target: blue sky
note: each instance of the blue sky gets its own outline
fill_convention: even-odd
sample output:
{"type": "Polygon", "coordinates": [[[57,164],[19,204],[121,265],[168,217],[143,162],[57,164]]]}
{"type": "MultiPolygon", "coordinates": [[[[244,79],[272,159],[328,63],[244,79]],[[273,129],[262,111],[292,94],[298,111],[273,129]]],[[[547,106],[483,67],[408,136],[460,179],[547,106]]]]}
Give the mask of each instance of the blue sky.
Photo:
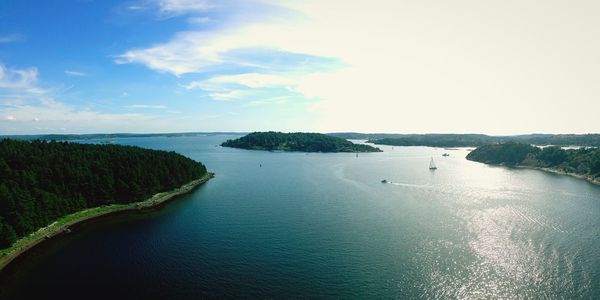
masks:
{"type": "Polygon", "coordinates": [[[444,1],[411,2],[376,0],[366,4],[361,1],[229,0],[35,1],[0,0],[0,134],[283,130],[288,131],[431,132],[479,132],[495,134],[542,132],[599,132],[600,90],[597,83],[600,78],[598,3],[576,0],[573,5],[551,0],[542,4],[532,1],[507,2],[457,1],[451,5],[444,1]]]}

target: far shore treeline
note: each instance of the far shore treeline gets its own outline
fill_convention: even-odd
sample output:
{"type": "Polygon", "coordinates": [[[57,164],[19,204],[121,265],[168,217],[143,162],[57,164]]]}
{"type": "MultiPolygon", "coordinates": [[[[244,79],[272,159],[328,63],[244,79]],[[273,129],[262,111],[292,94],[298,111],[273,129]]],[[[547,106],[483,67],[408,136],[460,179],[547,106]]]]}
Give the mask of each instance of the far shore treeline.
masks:
{"type": "Polygon", "coordinates": [[[561,149],[560,147],[552,146],[541,148],[523,143],[508,142],[508,143],[486,145],[479,147],[468,154],[466,158],[470,160],[490,164],[513,166],[522,166],[542,168],[548,168],[557,171],[585,176],[595,180],[600,178],[600,148],[561,149]]]}
{"type": "Polygon", "coordinates": [[[504,136],[493,136],[481,134],[378,134],[348,133],[330,133],[334,136],[346,139],[363,139],[375,144],[397,146],[419,146],[442,147],[476,147],[488,144],[493,144],[509,142],[515,142],[539,145],[569,146],[573,145],[580,146],[589,146],[600,147],[600,134],[535,134],[504,136]]]}
{"type": "Polygon", "coordinates": [[[17,239],[33,232],[68,214],[88,208],[111,204],[124,204],[143,200],[159,192],[171,190],[205,175],[207,171],[204,165],[174,152],[151,150],[131,146],[83,144],[63,142],[31,141],[21,141],[6,139],[0,141],[0,249],[8,247],[17,239]]]}
{"type": "Polygon", "coordinates": [[[251,133],[237,139],[228,140],[221,145],[227,147],[255,150],[280,151],[322,152],[381,152],[380,149],[367,145],[353,143],[345,139],[336,137],[330,135],[315,133],[304,133],[300,132],[294,133],[286,133],[270,131],[268,132],[257,132],[251,133]]]}

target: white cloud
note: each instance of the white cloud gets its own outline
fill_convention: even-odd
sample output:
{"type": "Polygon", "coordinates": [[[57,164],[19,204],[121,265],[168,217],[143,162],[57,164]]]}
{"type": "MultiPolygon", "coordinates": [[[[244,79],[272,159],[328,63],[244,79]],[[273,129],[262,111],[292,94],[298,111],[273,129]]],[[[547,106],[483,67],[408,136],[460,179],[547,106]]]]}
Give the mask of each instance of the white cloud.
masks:
{"type": "MultiPolygon", "coordinates": [[[[235,51],[243,51],[253,49],[262,49],[270,51],[280,51],[294,53],[291,49],[280,42],[290,38],[289,34],[295,18],[274,17],[269,9],[264,10],[269,12],[259,17],[268,1],[253,0],[255,1],[242,1],[242,3],[252,3],[256,5],[255,10],[245,14],[255,14],[254,18],[245,16],[239,18],[244,21],[234,21],[211,31],[197,30],[179,32],[169,41],[144,48],[131,49],[117,56],[115,60],[116,64],[139,63],[153,70],[170,73],[176,76],[181,76],[185,74],[203,72],[217,66],[232,65],[265,68],[270,68],[269,64],[259,63],[233,55],[235,51]]],[[[206,10],[214,5],[203,1],[172,1],[160,5],[162,10],[191,13],[206,10]]],[[[194,16],[187,20],[192,23],[212,21],[207,16],[194,16]]],[[[218,3],[223,6],[227,3],[232,6],[234,2],[218,3]]],[[[242,8],[247,9],[252,6],[242,8]]]]}
{"type": "MultiPolygon", "coordinates": [[[[326,72],[315,72],[311,69],[296,77],[286,79],[292,81],[284,84],[308,98],[318,99],[310,108],[313,114],[319,116],[311,126],[316,130],[327,131],[339,130],[416,132],[483,131],[490,133],[507,133],[539,131],[600,131],[593,112],[599,111],[600,75],[598,71],[600,42],[588,37],[600,34],[600,23],[595,13],[600,7],[597,2],[575,5],[558,1],[522,1],[517,12],[512,2],[482,3],[474,0],[422,2],[374,0],[367,5],[360,1],[329,0],[325,1],[284,1],[271,3],[296,12],[301,17],[286,19],[256,18],[211,32],[199,31],[180,32],[168,41],[146,48],[132,49],[118,57],[117,63],[141,63],[152,69],[179,76],[213,70],[220,65],[243,65],[255,62],[228,54],[255,48],[339,59],[346,67],[326,72]],[[544,107],[544,114],[538,116],[534,124],[529,117],[544,107]],[[555,120],[563,120],[559,126],[555,120]]],[[[184,86],[188,89],[200,88],[211,92],[214,99],[229,100],[243,97],[247,91],[227,89],[227,85],[237,84],[252,88],[261,88],[275,83],[267,76],[274,71],[268,63],[250,75],[244,74],[223,76],[220,82],[192,82],[184,86]]],[[[172,8],[172,12],[184,10],[172,8]]]]}
{"type": "Polygon", "coordinates": [[[129,105],[125,107],[130,108],[148,109],[166,109],[167,107],[163,105],[157,105],[139,104],[135,104],[133,105],[129,105]]]}
{"type": "Polygon", "coordinates": [[[145,65],[151,69],[171,73],[178,76],[188,73],[196,72],[207,67],[218,63],[222,61],[219,56],[211,47],[208,41],[211,39],[210,34],[185,32],[177,35],[171,42],[144,49],[138,49],[130,50],[118,56],[115,62],[119,64],[132,63],[140,63],[145,65]]]}
{"type": "Polygon", "coordinates": [[[69,70],[65,70],[64,73],[66,75],[70,77],[81,77],[88,76],[88,74],[83,72],[69,70]]]}
{"type": "Polygon", "coordinates": [[[187,84],[181,84],[179,85],[187,90],[191,90],[200,89],[208,93],[208,95],[211,99],[219,101],[229,101],[238,100],[244,97],[246,97],[252,94],[250,90],[242,89],[232,88],[225,85],[219,84],[214,83],[209,80],[203,80],[199,81],[193,81],[187,84]]]}
{"type": "Polygon", "coordinates": [[[28,93],[32,93],[39,94],[45,91],[37,86],[38,76],[38,72],[37,68],[15,69],[8,68],[1,64],[0,65],[0,92],[3,89],[7,90],[20,91],[28,93]]]}

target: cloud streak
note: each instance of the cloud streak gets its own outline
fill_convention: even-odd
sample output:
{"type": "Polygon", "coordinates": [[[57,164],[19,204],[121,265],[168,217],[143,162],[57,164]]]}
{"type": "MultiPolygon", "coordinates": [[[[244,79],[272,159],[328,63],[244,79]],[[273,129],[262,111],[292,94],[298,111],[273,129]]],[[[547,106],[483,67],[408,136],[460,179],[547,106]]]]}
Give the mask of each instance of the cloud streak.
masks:
{"type": "Polygon", "coordinates": [[[176,15],[193,12],[202,12],[211,9],[216,5],[212,1],[204,0],[157,0],[156,3],[161,13],[166,14],[172,15],[176,15]]]}
{"type": "Polygon", "coordinates": [[[167,107],[163,105],[157,105],[139,104],[132,104],[134,105],[129,105],[125,106],[126,108],[143,109],[167,109],[167,107]]]}
{"type": "Polygon", "coordinates": [[[83,72],[78,71],[66,70],[65,69],[64,73],[66,76],[71,77],[83,77],[88,76],[88,74],[83,72]]]}
{"type": "Polygon", "coordinates": [[[10,34],[12,35],[0,36],[0,44],[13,43],[17,42],[21,42],[25,40],[25,38],[23,35],[17,34],[10,34]]]}

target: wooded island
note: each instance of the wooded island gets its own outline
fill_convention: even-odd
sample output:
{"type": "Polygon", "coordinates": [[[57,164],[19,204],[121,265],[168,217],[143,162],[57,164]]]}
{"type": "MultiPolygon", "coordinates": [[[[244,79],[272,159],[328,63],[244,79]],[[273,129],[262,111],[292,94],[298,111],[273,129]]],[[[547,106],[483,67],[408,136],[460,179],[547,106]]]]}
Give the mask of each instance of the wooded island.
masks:
{"type": "Polygon", "coordinates": [[[254,132],[237,139],[232,140],[228,140],[221,145],[225,147],[229,147],[253,150],[260,150],[275,151],[273,150],[286,151],[315,152],[381,152],[381,149],[366,145],[353,143],[345,139],[323,134],[315,133],[287,133],[268,131],[270,132],[254,132]]]}

